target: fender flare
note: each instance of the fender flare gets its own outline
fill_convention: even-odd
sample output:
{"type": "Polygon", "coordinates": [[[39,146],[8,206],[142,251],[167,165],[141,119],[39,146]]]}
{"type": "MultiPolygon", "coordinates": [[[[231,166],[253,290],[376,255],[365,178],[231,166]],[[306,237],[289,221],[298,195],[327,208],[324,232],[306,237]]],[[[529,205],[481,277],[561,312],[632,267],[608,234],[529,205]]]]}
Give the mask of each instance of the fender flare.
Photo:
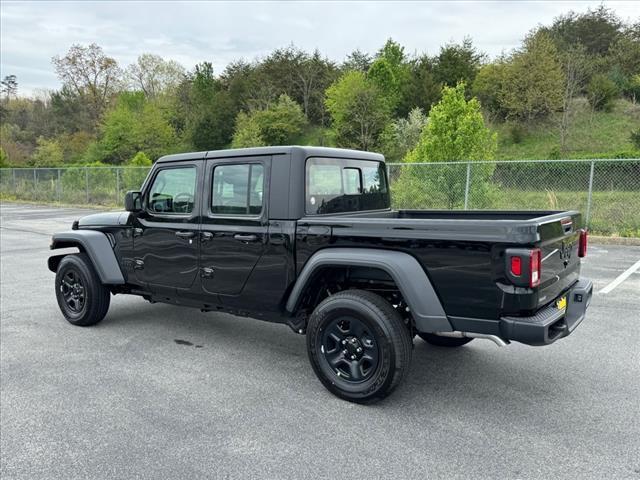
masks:
{"type": "Polygon", "coordinates": [[[293,314],[297,311],[302,294],[317,269],[329,266],[358,266],[378,268],[386,272],[395,281],[411,311],[418,331],[427,332],[453,331],[440,301],[425,271],[416,259],[410,255],[403,252],[374,249],[344,248],[328,248],[316,252],[306,263],[296,281],[287,300],[286,309],[289,314],[293,314]]]}
{"type": "MultiPolygon", "coordinates": [[[[60,248],[77,247],[86,252],[92,262],[95,269],[102,283],[115,285],[124,284],[125,280],[110,242],[106,235],[102,232],[91,230],[75,230],[57,233],[53,235],[50,246],[51,250],[60,248]]],[[[49,260],[49,269],[55,271],[59,260],[59,256],[52,256],[49,260]]]]}

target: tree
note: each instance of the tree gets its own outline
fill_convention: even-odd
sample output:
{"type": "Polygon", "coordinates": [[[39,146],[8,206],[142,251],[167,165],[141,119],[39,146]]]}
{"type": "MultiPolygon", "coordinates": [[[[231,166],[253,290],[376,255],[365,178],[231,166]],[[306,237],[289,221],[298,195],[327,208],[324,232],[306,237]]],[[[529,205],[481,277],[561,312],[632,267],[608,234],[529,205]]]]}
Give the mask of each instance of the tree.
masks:
{"type": "Polygon", "coordinates": [[[360,71],[349,71],[327,89],[325,103],[331,115],[338,145],[341,146],[369,150],[375,148],[378,144],[378,137],[390,119],[390,108],[381,91],[360,71]]]}
{"type": "Polygon", "coordinates": [[[63,84],[73,90],[87,102],[94,127],[97,127],[100,118],[119,86],[121,72],[115,59],[105,55],[101,47],[93,43],[88,46],[74,44],[64,57],[56,56],[51,59],[56,72],[63,84]]]}
{"type": "Polygon", "coordinates": [[[241,148],[265,146],[266,144],[261,134],[260,126],[257,121],[255,116],[250,115],[244,112],[239,112],[236,121],[235,129],[231,145],[232,148],[241,148]]]}
{"type": "Polygon", "coordinates": [[[381,137],[381,147],[387,161],[392,162],[396,162],[402,160],[408,152],[414,149],[420,138],[421,134],[427,123],[428,119],[422,110],[416,107],[409,114],[406,118],[400,118],[391,122],[384,131],[381,137]]]}
{"type": "Polygon", "coordinates": [[[9,75],[4,77],[4,79],[0,82],[1,86],[1,92],[4,96],[6,100],[13,98],[17,96],[18,85],[17,80],[15,75],[9,75]]]}
{"type": "Polygon", "coordinates": [[[619,91],[616,85],[608,76],[601,74],[596,74],[591,79],[587,87],[587,98],[593,110],[607,111],[611,111],[613,100],[618,96],[619,91]]]}
{"type": "Polygon", "coordinates": [[[130,166],[143,167],[148,166],[152,166],[153,162],[144,152],[138,152],[127,164],[130,166]]]}
{"type": "Polygon", "coordinates": [[[371,66],[372,60],[369,54],[358,49],[356,49],[348,55],[345,60],[340,67],[343,72],[354,71],[367,72],[371,66]]]}
{"type": "Polygon", "coordinates": [[[411,75],[410,66],[406,61],[403,47],[392,39],[388,39],[384,46],[378,52],[374,61],[368,71],[367,76],[380,90],[384,95],[394,115],[398,116],[403,116],[407,114],[409,107],[415,105],[410,98],[411,93],[411,75]]]}
{"type": "Polygon", "coordinates": [[[433,61],[428,55],[422,55],[408,63],[408,80],[401,92],[401,96],[397,111],[401,115],[406,114],[415,108],[419,108],[428,113],[432,105],[439,101],[441,92],[441,86],[436,80],[433,71],[433,61]]]}
{"type": "Polygon", "coordinates": [[[303,129],[306,124],[306,119],[299,105],[286,95],[281,95],[277,103],[270,108],[255,113],[257,121],[260,127],[261,136],[265,141],[267,145],[282,145],[290,143],[293,139],[301,134],[303,129]]]}
{"type": "Polygon", "coordinates": [[[91,127],[92,122],[90,109],[84,98],[69,87],[65,85],[58,91],[51,92],[51,105],[52,115],[56,120],[56,126],[59,132],[66,132],[71,133],[81,131],[91,127]]]}
{"type": "Polygon", "coordinates": [[[400,82],[395,68],[386,58],[377,58],[372,64],[367,74],[369,81],[376,86],[383,95],[391,110],[394,110],[399,101],[400,93],[400,82]]]}
{"type": "Polygon", "coordinates": [[[256,70],[261,88],[262,97],[268,99],[268,103],[258,106],[258,108],[268,108],[271,102],[276,102],[280,95],[285,94],[301,105],[306,118],[311,121],[322,122],[324,117],[323,94],[325,90],[335,79],[337,75],[337,67],[327,59],[322,57],[318,49],[311,55],[291,44],[290,46],[276,50],[263,60],[256,70]]]}
{"type": "Polygon", "coordinates": [[[394,68],[398,67],[405,62],[406,58],[404,51],[404,47],[402,46],[391,38],[388,38],[385,44],[377,53],[376,58],[383,58],[388,61],[390,65],[394,68]]]}
{"type": "Polygon", "coordinates": [[[436,81],[444,85],[453,86],[462,81],[470,85],[475,78],[478,69],[485,56],[474,47],[471,38],[466,37],[461,44],[448,44],[442,47],[439,54],[436,58],[434,64],[434,74],[436,81]]]}
{"type": "Polygon", "coordinates": [[[561,54],[561,59],[564,76],[564,84],[562,102],[562,112],[560,124],[560,150],[562,153],[566,152],[571,125],[573,119],[574,99],[583,89],[591,73],[593,66],[584,46],[577,44],[566,48],[561,54]]]}
{"type": "Polygon", "coordinates": [[[622,22],[613,10],[601,4],[594,10],[589,9],[586,13],[579,14],[572,11],[555,19],[551,27],[545,29],[557,43],[560,49],[570,46],[582,45],[589,56],[603,56],[609,53],[610,49],[621,36],[622,22]]]}
{"type": "MultiPolygon", "coordinates": [[[[435,200],[440,199],[450,208],[461,207],[464,199],[466,176],[466,169],[464,165],[455,163],[469,161],[493,160],[497,146],[497,136],[485,126],[479,102],[476,98],[465,100],[465,85],[461,82],[455,87],[444,87],[441,101],[431,109],[428,121],[415,148],[406,155],[405,163],[428,162],[452,162],[452,164],[442,165],[430,170],[428,175],[421,175],[416,167],[407,167],[402,173],[397,183],[395,194],[400,196],[400,201],[405,204],[410,204],[427,199],[435,200]]],[[[471,167],[470,192],[476,205],[485,201],[488,191],[488,183],[494,168],[494,164],[482,163],[471,167]]]]}
{"type": "Polygon", "coordinates": [[[141,92],[135,93],[121,93],[116,106],[105,114],[104,123],[101,128],[96,154],[98,158],[91,159],[113,164],[122,164],[129,160],[138,152],[142,151],[154,158],[174,151],[178,145],[175,132],[167,120],[163,112],[156,103],[147,101],[141,92]]]}
{"type": "Polygon", "coordinates": [[[530,121],[547,117],[551,112],[559,110],[562,106],[565,78],[555,45],[547,33],[540,31],[528,36],[525,40],[523,48],[515,52],[506,71],[500,102],[508,113],[508,116],[520,121],[530,121]]]}
{"type": "Polygon", "coordinates": [[[236,127],[232,143],[234,147],[269,145],[284,145],[290,143],[302,133],[303,128],[306,124],[306,119],[299,105],[286,95],[281,95],[277,103],[266,109],[253,111],[249,113],[240,112],[236,120],[236,127]]]}
{"type": "Polygon", "coordinates": [[[63,151],[61,145],[55,140],[48,140],[40,136],[37,141],[37,147],[31,159],[31,163],[36,167],[47,167],[58,166],[63,163],[63,151]]]}
{"type": "Polygon", "coordinates": [[[233,124],[236,113],[231,96],[228,91],[223,89],[220,80],[214,77],[212,63],[204,62],[196,66],[191,81],[188,97],[188,108],[186,114],[186,123],[187,137],[195,149],[202,150],[208,150],[224,148],[230,143],[233,132],[233,124]]]}
{"type": "Polygon", "coordinates": [[[178,62],[171,60],[165,60],[160,56],[152,54],[141,54],[135,63],[128,66],[126,72],[126,76],[131,86],[135,89],[140,89],[149,98],[156,98],[159,94],[177,87],[185,76],[185,70],[178,62]]]}
{"type": "Polygon", "coordinates": [[[508,62],[503,58],[499,58],[495,62],[484,65],[480,68],[473,83],[472,92],[478,99],[485,110],[495,119],[504,120],[508,114],[508,110],[504,108],[502,101],[507,71],[510,66],[508,62]]]}

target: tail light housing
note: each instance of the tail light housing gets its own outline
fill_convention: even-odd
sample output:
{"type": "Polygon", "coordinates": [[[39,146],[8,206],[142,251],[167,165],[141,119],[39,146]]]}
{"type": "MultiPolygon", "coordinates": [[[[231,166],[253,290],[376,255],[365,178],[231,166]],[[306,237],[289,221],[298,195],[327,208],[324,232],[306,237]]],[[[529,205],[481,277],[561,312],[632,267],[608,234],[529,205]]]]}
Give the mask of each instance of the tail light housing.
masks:
{"type": "Polygon", "coordinates": [[[585,257],[587,253],[588,235],[588,233],[586,229],[581,229],[580,232],[578,248],[578,256],[581,258],[585,257]]]}
{"type": "Polygon", "coordinates": [[[507,276],[512,283],[517,286],[534,288],[540,285],[542,273],[541,270],[542,263],[541,254],[541,250],[537,248],[531,249],[506,249],[506,270],[507,276]]]}
{"type": "Polygon", "coordinates": [[[539,285],[541,280],[541,250],[536,248],[530,251],[530,255],[529,282],[529,286],[533,288],[539,285]]]}

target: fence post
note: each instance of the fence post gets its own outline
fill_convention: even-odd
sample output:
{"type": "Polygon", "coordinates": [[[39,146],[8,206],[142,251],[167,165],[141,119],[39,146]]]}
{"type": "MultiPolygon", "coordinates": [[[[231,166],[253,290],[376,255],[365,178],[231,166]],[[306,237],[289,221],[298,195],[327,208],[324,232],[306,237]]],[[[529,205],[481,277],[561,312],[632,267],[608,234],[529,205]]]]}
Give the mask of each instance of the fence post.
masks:
{"type": "Polygon", "coordinates": [[[35,168],[33,170],[33,183],[34,199],[38,200],[37,199],[37,172],[35,168]]]}
{"type": "Polygon", "coordinates": [[[15,168],[12,168],[13,186],[13,194],[16,195],[18,187],[17,188],[16,170],[15,168]]]}
{"type": "Polygon", "coordinates": [[[590,166],[590,170],[588,190],[588,195],[586,213],[585,226],[587,227],[589,226],[590,214],[592,199],[592,192],[594,172],[594,166],[596,162],[592,161],[590,166]]]}
{"type": "Polygon", "coordinates": [[[62,189],[61,182],[61,172],[59,167],[57,170],[57,202],[60,203],[61,201],[61,187],[62,189]]]}
{"type": "Polygon", "coordinates": [[[468,201],[470,182],[470,176],[471,162],[467,162],[466,177],[465,193],[464,198],[464,209],[467,210],[468,208],[468,201]]]}
{"type": "Polygon", "coordinates": [[[117,204],[120,198],[120,168],[118,167],[116,167],[116,202],[117,204]]]}
{"type": "Polygon", "coordinates": [[[85,175],[86,195],[86,203],[88,206],[89,202],[89,172],[88,167],[85,167],[85,175]]]}

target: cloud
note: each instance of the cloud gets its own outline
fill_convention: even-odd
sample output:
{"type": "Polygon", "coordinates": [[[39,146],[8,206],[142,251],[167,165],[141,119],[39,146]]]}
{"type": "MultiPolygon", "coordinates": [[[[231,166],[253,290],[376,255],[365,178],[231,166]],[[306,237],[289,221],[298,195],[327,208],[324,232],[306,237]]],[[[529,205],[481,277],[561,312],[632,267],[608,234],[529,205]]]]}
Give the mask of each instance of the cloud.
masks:
{"type": "MultiPolygon", "coordinates": [[[[0,70],[2,75],[17,74],[21,93],[26,94],[38,88],[58,88],[59,84],[50,63],[51,57],[64,54],[72,44],[95,42],[123,65],[133,62],[139,54],[147,52],[176,60],[189,69],[200,61],[211,61],[218,73],[230,62],[242,58],[248,60],[266,55],[274,49],[291,43],[308,50],[318,49],[333,60],[340,61],[355,48],[374,53],[390,36],[404,45],[407,51],[435,54],[443,43],[460,41],[466,36],[471,36],[476,46],[493,57],[518,46],[524,35],[539,24],[549,24],[555,16],[573,9],[580,11],[596,7],[600,2],[386,2],[382,1],[360,2],[158,2],[149,1],[127,2],[108,1],[94,2],[4,2],[0,4],[1,14],[0,70]]],[[[608,2],[623,18],[638,17],[637,4],[633,2],[608,2]]]]}

